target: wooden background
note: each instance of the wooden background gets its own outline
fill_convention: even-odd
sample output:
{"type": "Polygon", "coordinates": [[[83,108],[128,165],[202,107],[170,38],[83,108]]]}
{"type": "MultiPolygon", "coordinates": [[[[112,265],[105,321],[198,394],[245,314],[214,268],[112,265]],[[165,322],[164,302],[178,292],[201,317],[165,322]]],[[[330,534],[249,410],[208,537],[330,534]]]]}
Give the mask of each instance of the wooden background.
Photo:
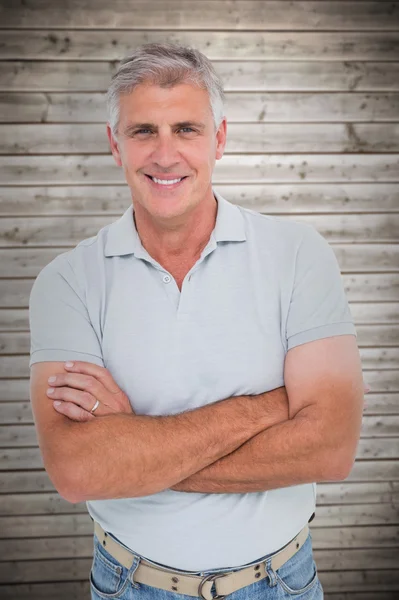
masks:
{"type": "Polygon", "coordinates": [[[343,275],[343,280],[357,328],[365,379],[373,388],[368,396],[357,460],[350,477],[342,483],[319,484],[317,516],[312,525],[316,561],[328,600],[389,600],[399,595],[399,442],[399,304],[399,246],[399,1],[371,1],[149,0],[24,0],[0,0],[0,181],[1,212],[0,225],[0,351],[2,355],[0,367],[0,596],[5,599],[89,599],[88,576],[92,558],[92,526],[84,504],[70,504],[58,496],[42,468],[29,401],[29,356],[28,297],[38,271],[57,255],[120,216],[130,203],[129,193],[107,147],[104,94],[119,59],[141,42],[170,40],[193,45],[211,57],[226,86],[229,123],[227,153],[214,171],[215,187],[230,201],[263,212],[312,223],[334,247],[343,275]]]}

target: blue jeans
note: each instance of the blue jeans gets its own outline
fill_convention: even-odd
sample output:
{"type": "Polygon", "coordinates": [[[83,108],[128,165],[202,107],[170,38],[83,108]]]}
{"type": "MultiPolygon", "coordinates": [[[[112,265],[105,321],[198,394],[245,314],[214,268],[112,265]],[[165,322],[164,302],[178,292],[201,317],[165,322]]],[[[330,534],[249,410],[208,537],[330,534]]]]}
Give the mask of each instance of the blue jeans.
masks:
{"type": "MultiPolygon", "coordinates": [[[[291,598],[299,600],[322,600],[324,596],[322,587],[318,577],[316,565],[313,558],[311,532],[298,552],[276,571],[272,570],[268,561],[261,568],[266,570],[268,576],[261,580],[240,589],[225,597],[231,600],[281,600],[291,598]]],[[[165,590],[137,582],[132,583],[134,572],[138,566],[141,557],[137,554],[129,570],[118,562],[99,542],[94,534],[94,550],[92,568],[90,574],[91,600],[100,600],[111,598],[122,600],[194,600],[193,596],[165,590]]],[[[214,569],[207,571],[196,572],[197,576],[239,570],[236,568],[228,569],[214,569]]],[[[213,584],[212,595],[216,594],[215,584],[213,584]]],[[[260,558],[265,561],[270,554],[260,558]]],[[[260,559],[247,564],[256,564],[260,559]]]]}

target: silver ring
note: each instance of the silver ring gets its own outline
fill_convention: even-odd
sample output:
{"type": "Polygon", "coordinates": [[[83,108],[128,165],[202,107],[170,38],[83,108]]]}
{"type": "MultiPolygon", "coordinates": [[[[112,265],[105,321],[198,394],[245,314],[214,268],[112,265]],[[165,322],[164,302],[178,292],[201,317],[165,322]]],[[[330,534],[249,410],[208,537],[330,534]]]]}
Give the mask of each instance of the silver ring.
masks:
{"type": "Polygon", "coordinates": [[[97,398],[95,405],[93,407],[90,412],[93,413],[94,413],[94,412],[98,407],[100,403],[98,399],[97,398]]]}

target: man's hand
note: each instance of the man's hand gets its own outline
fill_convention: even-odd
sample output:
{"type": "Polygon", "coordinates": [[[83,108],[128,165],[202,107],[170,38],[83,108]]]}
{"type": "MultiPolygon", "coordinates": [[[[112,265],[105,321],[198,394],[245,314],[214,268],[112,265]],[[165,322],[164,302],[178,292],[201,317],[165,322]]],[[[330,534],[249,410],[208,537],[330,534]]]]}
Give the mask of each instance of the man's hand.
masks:
{"type": "Polygon", "coordinates": [[[100,416],[104,416],[117,413],[124,413],[135,414],[132,408],[128,397],[117,385],[107,369],[92,363],[80,361],[75,361],[71,363],[65,363],[64,367],[67,373],[56,373],[47,380],[53,391],[47,391],[48,396],[53,402],[54,409],[74,421],[88,421],[100,416]],[[94,414],[90,412],[98,400],[100,404],[94,414]],[[55,377],[54,381],[50,380],[55,377]]]}

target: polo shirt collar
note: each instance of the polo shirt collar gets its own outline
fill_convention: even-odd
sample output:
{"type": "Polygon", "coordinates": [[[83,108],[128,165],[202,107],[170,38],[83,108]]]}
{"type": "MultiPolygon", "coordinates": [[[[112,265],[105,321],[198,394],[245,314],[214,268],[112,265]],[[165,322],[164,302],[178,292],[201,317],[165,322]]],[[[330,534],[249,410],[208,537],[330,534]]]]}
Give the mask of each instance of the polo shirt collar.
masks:
{"type": "MultiPolygon", "coordinates": [[[[134,222],[133,216],[134,208],[132,203],[121,217],[110,225],[108,229],[108,234],[104,253],[106,257],[133,254],[138,257],[144,258],[148,257],[148,254],[142,245],[134,222]]],[[[239,208],[226,200],[217,192],[213,190],[214,195],[218,203],[218,210],[216,220],[215,227],[211,235],[215,242],[236,241],[246,241],[246,236],[243,217],[239,208]]]]}

